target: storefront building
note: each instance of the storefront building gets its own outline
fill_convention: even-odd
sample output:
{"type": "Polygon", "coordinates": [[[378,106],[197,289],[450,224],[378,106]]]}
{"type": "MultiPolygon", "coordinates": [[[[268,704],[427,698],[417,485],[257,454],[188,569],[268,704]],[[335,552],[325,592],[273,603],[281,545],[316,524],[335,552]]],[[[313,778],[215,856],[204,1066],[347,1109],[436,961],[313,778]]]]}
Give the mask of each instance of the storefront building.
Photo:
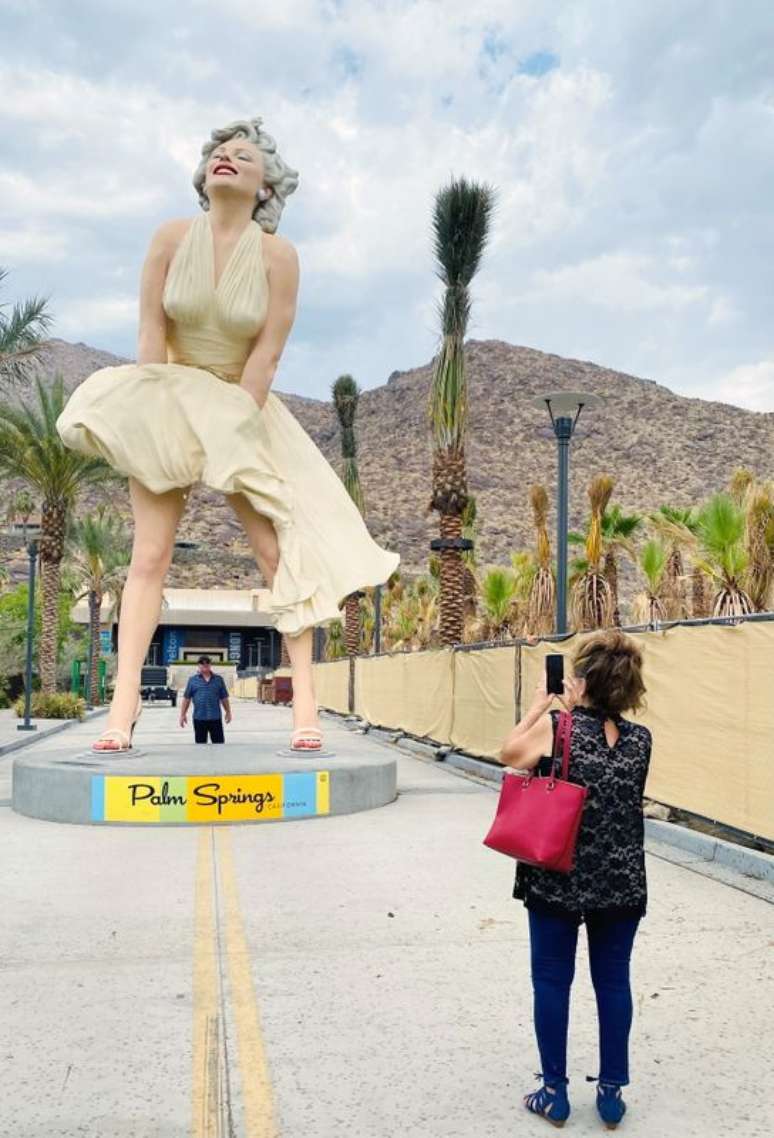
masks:
{"type": "MultiPolygon", "coordinates": [[[[207,654],[217,663],[231,663],[241,670],[274,668],[280,665],[281,639],[270,616],[261,610],[261,601],[268,591],[263,589],[250,590],[165,588],[160,619],[153,636],[146,660],[146,664],[161,665],[195,661],[200,655],[207,654]]],[[[117,643],[117,626],[114,620],[108,628],[108,615],[113,602],[106,597],[102,610],[103,624],[102,641],[103,651],[115,650],[117,643]]],[[[73,609],[73,619],[79,623],[88,624],[88,609],[83,601],[73,609]]]]}

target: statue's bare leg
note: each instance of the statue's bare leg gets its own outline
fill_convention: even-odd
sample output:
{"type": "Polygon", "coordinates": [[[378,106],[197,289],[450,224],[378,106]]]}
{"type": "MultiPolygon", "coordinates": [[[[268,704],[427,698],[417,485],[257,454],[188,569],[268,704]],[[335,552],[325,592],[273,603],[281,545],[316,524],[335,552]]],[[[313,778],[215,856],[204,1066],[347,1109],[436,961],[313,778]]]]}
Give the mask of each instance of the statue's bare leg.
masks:
{"type": "Polygon", "coordinates": [[[174,490],[161,494],[155,494],[131,477],[129,481],[130,496],[134,519],[134,534],[131,560],[122,595],[118,635],[118,656],[115,686],[107,726],[128,730],[136,709],[141,672],[152,636],[158,624],[161,607],[163,584],[171,561],[177,527],[185,506],[185,490],[174,490]]]}
{"type": "MultiPolygon", "coordinates": [[[[312,662],[313,628],[307,628],[299,635],[285,637],[292,668],[293,684],[293,715],[294,727],[318,727],[316,695],[314,688],[312,662]]],[[[279,560],[279,550],[276,532],[271,520],[255,511],[246,498],[240,493],[226,496],[243,527],[259,568],[267,584],[271,587],[279,560]]]]}

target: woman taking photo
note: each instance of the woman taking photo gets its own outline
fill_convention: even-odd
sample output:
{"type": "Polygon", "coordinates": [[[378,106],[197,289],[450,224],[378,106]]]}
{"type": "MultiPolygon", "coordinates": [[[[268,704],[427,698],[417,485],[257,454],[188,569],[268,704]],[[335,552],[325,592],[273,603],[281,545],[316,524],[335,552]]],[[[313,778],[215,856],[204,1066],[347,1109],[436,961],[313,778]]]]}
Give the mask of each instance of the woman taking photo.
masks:
{"type": "MultiPolygon", "coordinates": [[[[607,1128],[616,1128],[626,1110],[620,1087],[629,1083],[628,1044],[633,1009],[628,967],[635,936],[647,902],[642,801],[651,753],[651,734],[647,728],[623,718],[623,713],[640,709],[644,692],[641,653],[632,639],[615,629],[590,636],[577,649],[561,701],[572,716],[569,781],[588,788],[573,869],[567,874],[518,863],[513,897],[523,900],[529,915],[535,1029],[542,1067],[543,1087],[524,1098],[526,1108],[560,1127],[570,1115],[566,1066],[569,1007],[579,924],[586,923],[591,971],[599,1018],[600,1062],[597,1083],[597,1109],[607,1128]]],[[[540,682],[529,710],[504,741],[499,761],[518,770],[531,770],[552,751],[559,710],[548,710],[554,698],[540,682]]]]}

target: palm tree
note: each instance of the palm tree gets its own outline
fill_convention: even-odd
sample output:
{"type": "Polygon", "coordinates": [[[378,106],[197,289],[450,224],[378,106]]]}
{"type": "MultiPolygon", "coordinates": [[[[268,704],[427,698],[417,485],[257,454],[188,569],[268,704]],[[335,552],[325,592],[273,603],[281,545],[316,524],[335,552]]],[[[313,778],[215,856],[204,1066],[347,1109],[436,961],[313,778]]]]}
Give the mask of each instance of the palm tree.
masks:
{"type": "Polygon", "coordinates": [[[618,559],[621,554],[627,555],[632,561],[636,561],[636,554],[632,538],[642,526],[643,518],[640,514],[624,514],[620,506],[616,504],[605,511],[602,517],[602,546],[604,561],[603,573],[610,587],[612,607],[612,624],[619,628],[621,624],[619,605],[618,568],[618,559]]]}
{"type": "Polygon", "coordinates": [[[529,633],[528,620],[529,606],[538,567],[536,558],[532,551],[527,550],[511,551],[510,560],[515,582],[512,611],[509,623],[510,632],[514,636],[521,636],[529,633]]]}
{"type": "Polygon", "coordinates": [[[0,403],[0,472],[23,480],[42,501],[39,547],[42,590],[42,625],[39,666],[42,691],[49,693],[56,690],[57,612],[60,578],[68,516],[80,491],[87,486],[104,483],[105,479],[115,477],[114,472],[102,459],[85,456],[65,447],[56,429],[56,421],[65,404],[64,380],[59,374],[49,388],[36,376],[37,407],[23,401],[18,404],[0,403]]]}
{"type": "MultiPolygon", "coordinates": [[[[357,451],[354,424],[360,392],[358,385],[351,375],[345,374],[338,377],[332,387],[333,402],[339,421],[341,432],[341,444],[344,467],[342,480],[348,492],[361,514],[365,517],[365,506],[356,457],[357,451]]],[[[345,622],[347,651],[351,656],[359,653],[362,633],[361,592],[357,591],[347,597],[345,603],[345,622]]]]}
{"type": "Polygon", "coordinates": [[[75,572],[74,588],[76,601],[88,596],[91,651],[91,670],[87,680],[90,702],[95,705],[98,697],[97,684],[100,651],[100,614],[105,593],[117,598],[123,583],[124,571],[129,562],[130,553],[128,537],[122,519],[103,505],[94,512],[74,521],[68,533],[68,545],[75,572]]]}
{"type": "Polygon", "coordinates": [[[736,470],[731,479],[729,491],[731,498],[745,512],[745,533],[744,542],[748,560],[744,584],[756,611],[766,611],[770,598],[772,582],[774,575],[774,488],[771,483],[760,482],[749,469],[741,468],[736,470]]]}
{"type": "Polygon", "coordinates": [[[734,472],[729,482],[729,488],[728,493],[737,505],[744,506],[747,495],[750,489],[756,481],[755,476],[748,468],[737,468],[734,472]]]}
{"type": "Polygon", "coordinates": [[[577,629],[595,629],[608,626],[612,621],[613,601],[611,587],[601,570],[602,554],[602,520],[614,488],[614,481],[607,475],[599,475],[592,480],[589,489],[591,516],[585,543],[585,568],[575,579],[572,591],[573,619],[577,629]]]}
{"type": "Polygon", "coordinates": [[[703,558],[699,565],[716,582],[717,590],[712,603],[712,616],[737,616],[753,612],[753,601],[743,587],[744,576],[750,560],[744,547],[745,527],[745,513],[730,494],[716,493],[700,511],[698,518],[698,539],[703,558]]]}
{"type": "Polygon", "coordinates": [[[347,656],[347,652],[344,637],[344,628],[341,620],[337,619],[330,622],[326,627],[325,660],[333,660],[342,658],[347,656]]]}
{"type": "Polygon", "coordinates": [[[437,194],[433,213],[434,249],[438,267],[437,272],[445,287],[443,304],[439,308],[442,332],[441,347],[435,359],[428,406],[433,436],[432,491],[428,509],[438,511],[440,526],[441,587],[440,602],[440,639],[443,644],[454,644],[462,639],[464,627],[464,568],[461,556],[462,526],[468,495],[464,445],[468,413],[468,402],[464,356],[464,340],[471,309],[469,285],[479,266],[486,243],[495,196],[493,188],[461,179],[452,181],[437,194]]]}
{"type": "Polygon", "coordinates": [[[774,581],[774,486],[770,483],[753,482],[749,488],[744,502],[745,516],[745,545],[748,558],[745,586],[756,612],[768,611],[772,600],[772,585],[774,581]]]}
{"type": "Polygon", "coordinates": [[[518,586],[517,575],[514,570],[498,566],[493,566],[488,568],[482,577],[480,587],[480,595],[484,621],[484,638],[493,639],[510,635],[510,625],[518,586]]]}
{"type": "MultiPolygon", "coordinates": [[[[0,304],[0,385],[7,388],[16,382],[28,378],[34,365],[39,362],[40,353],[48,345],[47,334],[54,318],[45,310],[49,299],[34,297],[19,303],[15,303],[9,316],[4,313],[7,304],[0,304]]],[[[0,285],[9,273],[0,266],[0,285]]]]}
{"type": "Polygon", "coordinates": [[[693,508],[662,506],[647,516],[649,527],[668,546],[668,554],[661,594],[666,620],[684,620],[688,615],[689,608],[686,593],[687,572],[684,557],[687,552],[693,557],[694,563],[691,574],[692,592],[691,615],[698,618],[708,615],[706,591],[706,576],[696,559],[696,552],[698,548],[698,511],[693,508]]]}
{"type": "Polygon", "coordinates": [[[638,563],[645,580],[645,591],[635,599],[635,620],[647,623],[654,627],[665,620],[667,616],[662,594],[669,554],[665,544],[657,538],[650,538],[644,545],[639,555],[638,563]]]}
{"type": "Polygon", "coordinates": [[[530,491],[530,501],[536,533],[535,570],[529,595],[527,624],[529,633],[536,636],[549,634],[553,631],[555,618],[556,585],[551,563],[551,553],[547,527],[549,503],[546,488],[541,485],[533,485],[530,491]]]}
{"type": "Polygon", "coordinates": [[[18,489],[11,492],[6,501],[5,519],[8,525],[15,523],[17,519],[21,519],[23,530],[23,537],[26,541],[26,528],[34,509],[34,499],[27,489],[18,489]]]}

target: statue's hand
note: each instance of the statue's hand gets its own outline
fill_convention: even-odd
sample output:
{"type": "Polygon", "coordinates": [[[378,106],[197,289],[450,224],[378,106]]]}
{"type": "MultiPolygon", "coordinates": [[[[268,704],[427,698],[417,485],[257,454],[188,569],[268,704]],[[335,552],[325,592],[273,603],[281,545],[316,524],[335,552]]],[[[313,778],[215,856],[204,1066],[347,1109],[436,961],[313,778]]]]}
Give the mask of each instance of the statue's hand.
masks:
{"type": "Polygon", "coordinates": [[[260,409],[263,409],[267,396],[267,392],[259,388],[257,384],[242,381],[240,385],[254,400],[260,409]]]}

